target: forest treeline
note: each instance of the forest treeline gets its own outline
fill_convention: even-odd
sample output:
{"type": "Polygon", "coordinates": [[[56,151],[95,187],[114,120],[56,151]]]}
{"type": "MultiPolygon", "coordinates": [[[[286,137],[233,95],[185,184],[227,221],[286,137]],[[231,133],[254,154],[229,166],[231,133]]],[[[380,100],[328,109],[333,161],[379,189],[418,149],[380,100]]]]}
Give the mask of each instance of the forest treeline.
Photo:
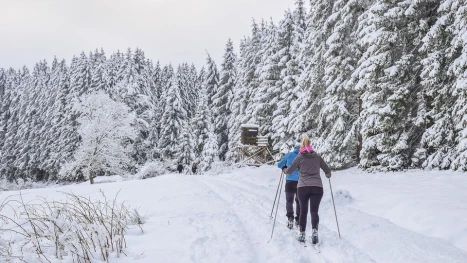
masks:
{"type": "Polygon", "coordinates": [[[74,57],[69,65],[65,61],[56,59],[49,64],[45,61],[38,62],[33,69],[0,69],[0,176],[4,178],[57,179],[63,165],[74,160],[76,151],[83,139],[78,134],[80,113],[72,108],[83,96],[103,91],[113,100],[126,104],[135,115],[133,126],[137,132],[137,137],[131,140],[134,169],[152,160],[172,160],[186,163],[199,162],[204,159],[234,161],[236,146],[240,140],[240,124],[255,123],[260,125],[262,135],[271,137],[273,148],[286,153],[303,133],[311,138],[314,147],[335,170],[357,165],[362,168],[391,171],[412,168],[431,168],[467,171],[467,0],[388,1],[384,0],[310,0],[308,9],[303,0],[297,0],[293,10],[286,10],[278,24],[267,20],[253,21],[250,34],[241,40],[237,56],[231,39],[227,43],[219,68],[209,55],[202,69],[186,63],[174,67],[149,60],[140,49],[117,52],[107,57],[102,49],[74,57]]]}

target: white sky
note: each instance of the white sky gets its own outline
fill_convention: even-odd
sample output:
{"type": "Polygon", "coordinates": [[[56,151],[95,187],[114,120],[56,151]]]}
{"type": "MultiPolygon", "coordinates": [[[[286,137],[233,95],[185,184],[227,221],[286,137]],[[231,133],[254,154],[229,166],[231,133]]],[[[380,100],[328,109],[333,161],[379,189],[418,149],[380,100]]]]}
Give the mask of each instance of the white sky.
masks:
{"type": "Polygon", "coordinates": [[[205,50],[208,50],[219,66],[227,40],[230,36],[234,42],[237,55],[239,40],[244,36],[250,34],[252,17],[259,23],[263,17],[269,21],[270,16],[277,23],[282,17],[287,8],[294,8],[294,0],[0,0],[0,67],[10,67],[19,68],[25,65],[30,68],[39,60],[46,59],[49,65],[55,54],[59,58],[65,58],[69,64],[73,55],[78,55],[82,51],[88,52],[103,47],[108,56],[116,50],[125,51],[129,46],[133,49],[140,47],[145,52],[146,57],[164,64],[170,62],[177,64],[181,62],[195,63],[196,66],[204,65],[206,56],[205,50]]]}

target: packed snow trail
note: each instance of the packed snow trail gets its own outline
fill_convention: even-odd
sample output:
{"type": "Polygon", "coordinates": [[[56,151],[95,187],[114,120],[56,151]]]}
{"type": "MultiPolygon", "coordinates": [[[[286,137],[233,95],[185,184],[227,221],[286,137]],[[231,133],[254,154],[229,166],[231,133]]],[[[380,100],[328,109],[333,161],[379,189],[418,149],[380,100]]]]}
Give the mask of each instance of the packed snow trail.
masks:
{"type": "MultiPolygon", "coordinates": [[[[57,200],[64,198],[63,192],[71,192],[96,199],[101,198],[98,189],[102,189],[109,198],[120,191],[118,199],[137,207],[146,217],[143,234],[136,228],[130,228],[126,239],[128,247],[126,251],[128,257],[112,258],[111,262],[137,262],[141,263],[166,262],[243,262],[297,262],[301,263],[326,262],[467,262],[467,253],[451,244],[445,240],[416,233],[393,223],[387,219],[366,213],[359,208],[364,200],[347,200],[345,196],[346,192],[341,190],[339,176],[345,175],[337,173],[333,177],[333,188],[336,195],[336,207],[343,239],[338,238],[336,225],[327,183],[323,179],[325,192],[320,208],[320,254],[312,247],[310,241],[311,229],[307,229],[307,248],[296,240],[299,231],[286,229],[285,200],[283,190],[273,239],[269,242],[273,221],[270,214],[281,170],[273,167],[244,168],[214,175],[188,175],[170,174],[149,179],[90,185],[86,183],[54,188],[23,190],[22,194],[26,202],[41,196],[57,200]]],[[[1,199],[19,192],[0,192],[1,199]]],[[[372,187],[377,187],[374,181],[372,187]]]]}

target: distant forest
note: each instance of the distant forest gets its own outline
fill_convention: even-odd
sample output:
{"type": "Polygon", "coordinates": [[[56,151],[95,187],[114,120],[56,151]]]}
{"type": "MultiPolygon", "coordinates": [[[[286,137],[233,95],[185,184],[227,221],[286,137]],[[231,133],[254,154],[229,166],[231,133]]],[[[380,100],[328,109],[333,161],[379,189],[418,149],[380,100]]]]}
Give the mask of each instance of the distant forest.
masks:
{"type": "Polygon", "coordinates": [[[89,94],[106,93],[113,101],[124,103],[135,116],[133,123],[137,136],[125,142],[134,165],[126,168],[130,172],[149,162],[159,160],[189,163],[210,160],[235,161],[236,146],[240,141],[240,125],[244,123],[259,123],[261,135],[270,136],[274,150],[284,153],[290,150],[296,140],[305,134],[312,138],[313,146],[335,170],[358,165],[362,169],[392,171],[414,168],[447,169],[467,172],[467,2],[463,0],[390,1],[384,0],[311,0],[307,9],[303,0],[297,0],[293,10],[287,10],[278,24],[265,20],[253,22],[250,35],[241,40],[238,56],[235,52],[232,40],[228,40],[219,68],[208,54],[205,66],[200,69],[185,63],[174,67],[149,60],[140,49],[117,52],[107,56],[103,50],[79,54],[68,65],[64,60],[40,61],[31,69],[0,69],[0,177],[12,180],[18,178],[35,180],[80,179],[60,172],[64,165],[76,159],[76,153],[84,139],[79,133],[81,112],[73,106],[89,94]]]}

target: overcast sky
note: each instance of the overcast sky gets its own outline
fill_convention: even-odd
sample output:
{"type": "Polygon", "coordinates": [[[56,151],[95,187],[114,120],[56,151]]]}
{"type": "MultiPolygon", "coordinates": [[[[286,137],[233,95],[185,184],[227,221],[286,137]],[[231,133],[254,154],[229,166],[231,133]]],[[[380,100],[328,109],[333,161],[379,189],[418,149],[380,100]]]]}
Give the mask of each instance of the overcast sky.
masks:
{"type": "Polygon", "coordinates": [[[239,41],[244,36],[250,34],[252,17],[258,21],[272,17],[275,22],[279,21],[287,8],[294,8],[294,0],[0,0],[0,67],[10,67],[19,68],[25,65],[31,68],[38,60],[45,59],[50,63],[54,56],[66,59],[68,64],[73,55],[77,55],[82,51],[88,52],[103,47],[108,56],[116,50],[124,51],[129,47],[133,48],[141,47],[148,58],[166,63],[171,62],[175,64],[185,61],[199,66],[205,64],[205,50],[209,51],[219,65],[228,38],[232,37],[237,54],[239,41]]]}

